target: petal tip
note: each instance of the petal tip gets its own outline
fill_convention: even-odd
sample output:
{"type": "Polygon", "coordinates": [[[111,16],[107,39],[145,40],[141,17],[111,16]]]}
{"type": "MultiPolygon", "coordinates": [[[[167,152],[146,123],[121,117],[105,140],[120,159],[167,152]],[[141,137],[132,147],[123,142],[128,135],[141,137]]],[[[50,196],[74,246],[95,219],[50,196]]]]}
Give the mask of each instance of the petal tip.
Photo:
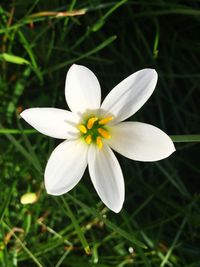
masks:
{"type": "Polygon", "coordinates": [[[44,186],[46,190],[46,193],[50,195],[57,196],[62,195],[62,193],[58,192],[57,191],[55,187],[49,183],[47,179],[47,175],[45,171],[44,178],[44,186]]]}
{"type": "Polygon", "coordinates": [[[70,70],[79,69],[84,67],[84,66],[77,64],[72,64],[70,68],[68,69],[70,70]]]}
{"type": "Polygon", "coordinates": [[[62,194],[54,192],[54,191],[46,188],[46,193],[50,195],[57,196],[62,195],[62,194]]]}
{"type": "Polygon", "coordinates": [[[171,154],[175,152],[176,150],[175,146],[172,140],[171,139],[170,137],[171,143],[171,154]]]}
{"type": "Polygon", "coordinates": [[[170,146],[169,151],[170,154],[169,155],[176,151],[176,149],[174,143],[170,137],[170,136],[165,133],[167,135],[169,142],[169,148],[170,146]]]}
{"type": "Polygon", "coordinates": [[[152,68],[146,68],[148,69],[143,69],[149,72],[149,75],[151,72],[152,78],[154,78],[157,82],[158,78],[158,74],[156,70],[152,68]]]}
{"type": "Polygon", "coordinates": [[[77,67],[78,66],[80,65],[74,63],[74,64],[71,65],[70,69],[73,68],[77,67]]]}
{"type": "Polygon", "coordinates": [[[158,74],[156,70],[155,69],[151,69],[151,71],[157,81],[158,78],[158,74]]]}
{"type": "Polygon", "coordinates": [[[21,119],[22,118],[25,120],[27,120],[27,116],[29,112],[31,109],[31,108],[27,109],[26,109],[19,114],[21,119]]]}
{"type": "Polygon", "coordinates": [[[167,150],[166,148],[166,153],[164,153],[162,157],[158,159],[158,161],[169,157],[170,156],[176,151],[176,149],[173,142],[169,136],[170,142],[168,148],[167,150]]]}
{"type": "Polygon", "coordinates": [[[113,212],[118,213],[121,211],[123,205],[120,205],[122,206],[111,208],[113,209],[110,208],[113,212]]]}
{"type": "Polygon", "coordinates": [[[30,112],[32,112],[36,111],[40,109],[42,109],[37,107],[35,108],[28,108],[22,111],[19,115],[23,118],[27,117],[28,114],[29,116],[30,112]]]}
{"type": "Polygon", "coordinates": [[[67,74],[68,74],[72,71],[74,71],[81,65],[73,64],[69,67],[67,74]]]}
{"type": "Polygon", "coordinates": [[[115,213],[118,213],[122,210],[124,201],[124,190],[123,193],[123,198],[122,199],[117,202],[119,203],[115,203],[111,204],[110,202],[109,206],[107,203],[106,205],[109,209],[115,213]]]}
{"type": "Polygon", "coordinates": [[[20,118],[24,118],[24,116],[25,110],[23,111],[19,114],[20,118]]]}
{"type": "Polygon", "coordinates": [[[173,142],[169,136],[168,135],[169,140],[168,141],[168,145],[165,149],[167,150],[165,150],[166,152],[163,151],[163,155],[159,158],[156,160],[155,161],[159,160],[158,161],[169,157],[170,156],[176,151],[176,149],[173,142]]]}
{"type": "Polygon", "coordinates": [[[156,75],[157,77],[158,75],[158,74],[156,70],[154,68],[153,71],[156,75]]]}

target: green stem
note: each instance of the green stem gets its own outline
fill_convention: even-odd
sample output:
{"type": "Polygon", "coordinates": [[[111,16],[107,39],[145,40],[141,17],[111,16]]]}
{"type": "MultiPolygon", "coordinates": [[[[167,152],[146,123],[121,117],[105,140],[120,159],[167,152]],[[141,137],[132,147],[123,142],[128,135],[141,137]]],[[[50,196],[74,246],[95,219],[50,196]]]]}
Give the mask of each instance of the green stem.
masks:
{"type": "Polygon", "coordinates": [[[178,142],[182,143],[187,142],[200,142],[200,135],[198,134],[195,134],[191,135],[172,135],[170,136],[173,142],[178,142]]]}

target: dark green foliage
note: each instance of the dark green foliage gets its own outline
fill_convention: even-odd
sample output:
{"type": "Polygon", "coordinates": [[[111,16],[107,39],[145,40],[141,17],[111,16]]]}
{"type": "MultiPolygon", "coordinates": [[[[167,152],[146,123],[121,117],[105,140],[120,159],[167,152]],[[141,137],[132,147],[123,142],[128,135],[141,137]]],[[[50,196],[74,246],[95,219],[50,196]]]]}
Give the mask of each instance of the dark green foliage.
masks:
{"type": "Polygon", "coordinates": [[[123,210],[118,214],[114,214],[103,206],[94,190],[87,173],[78,186],[68,194],[58,197],[47,195],[43,186],[43,172],[50,153],[59,142],[34,131],[23,121],[19,119],[20,111],[29,107],[52,106],[59,108],[67,108],[64,96],[65,76],[70,65],[76,62],[92,69],[100,80],[103,98],[120,81],[137,70],[150,67],[156,69],[159,74],[157,88],[147,104],[131,119],[152,124],[160,128],[170,135],[185,135],[198,134],[200,122],[199,115],[200,54],[199,28],[200,24],[200,2],[192,0],[188,1],[170,0],[132,1],[79,0],[63,1],[26,0],[8,1],[2,0],[0,6],[0,165],[0,266],[5,267],[19,266],[70,267],[144,266],[149,267],[200,267],[199,238],[200,227],[199,182],[199,143],[176,143],[177,150],[170,158],[154,163],[139,163],[118,156],[123,170],[126,186],[126,197],[123,210]],[[35,204],[23,206],[20,202],[20,197],[28,191],[39,193],[39,198],[35,204]],[[84,14],[70,17],[52,16],[39,12],[63,12],[79,10],[84,14]],[[5,53],[20,58],[7,58],[5,53]]]}

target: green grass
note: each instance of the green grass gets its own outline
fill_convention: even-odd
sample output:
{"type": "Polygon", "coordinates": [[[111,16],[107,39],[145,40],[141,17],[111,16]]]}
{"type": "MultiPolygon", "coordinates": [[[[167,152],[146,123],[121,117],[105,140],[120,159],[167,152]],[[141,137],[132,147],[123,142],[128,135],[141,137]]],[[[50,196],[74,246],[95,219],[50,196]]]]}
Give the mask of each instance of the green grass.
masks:
{"type": "Polygon", "coordinates": [[[0,5],[0,186],[0,266],[5,267],[19,266],[68,267],[104,267],[108,266],[169,267],[200,267],[199,244],[200,240],[199,149],[199,106],[200,62],[200,41],[198,32],[200,24],[200,1],[159,0],[141,1],[126,0],[120,1],[90,0],[52,1],[32,0],[4,1],[0,5]],[[29,107],[48,106],[67,109],[64,97],[64,83],[68,68],[75,62],[85,65],[93,70],[101,82],[103,98],[119,82],[128,75],[139,69],[150,67],[157,70],[159,78],[155,92],[141,110],[130,119],[150,123],[162,129],[171,136],[175,143],[177,151],[170,158],[154,163],[143,163],[129,160],[118,155],[125,179],[126,195],[124,206],[120,214],[115,214],[103,206],[94,190],[87,172],[78,186],[69,193],[59,197],[47,195],[43,185],[43,173],[48,157],[59,141],[42,135],[31,128],[19,118],[20,111],[29,107]],[[37,202],[31,205],[21,205],[20,198],[25,192],[35,192],[39,195],[37,202]],[[69,12],[67,16],[51,16],[40,12],[69,12]]]}

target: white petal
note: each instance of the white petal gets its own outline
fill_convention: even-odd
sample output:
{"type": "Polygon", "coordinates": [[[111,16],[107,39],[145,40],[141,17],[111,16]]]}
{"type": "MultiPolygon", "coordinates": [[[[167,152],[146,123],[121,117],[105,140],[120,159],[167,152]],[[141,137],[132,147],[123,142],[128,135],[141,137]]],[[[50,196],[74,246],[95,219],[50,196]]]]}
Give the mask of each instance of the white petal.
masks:
{"type": "Polygon", "coordinates": [[[68,139],[66,138],[72,139],[76,138],[79,132],[77,128],[77,123],[78,125],[79,120],[78,116],[77,116],[71,112],[65,110],[53,108],[31,108],[23,111],[20,115],[21,117],[33,127],[40,132],[44,134],[55,138],[66,139],[68,139]]]}
{"type": "Polygon", "coordinates": [[[131,116],[139,110],[152,94],[156,85],[157,81],[157,74],[155,70],[151,69],[143,69],[129,76],[117,85],[113,89],[107,96],[104,100],[101,107],[102,109],[107,111],[112,114],[116,117],[113,122],[118,122],[126,119],[131,116]]]}
{"type": "Polygon", "coordinates": [[[162,131],[158,128],[152,125],[144,123],[136,122],[122,122],[117,125],[113,126],[111,132],[112,137],[108,142],[111,147],[118,152],[126,157],[134,160],[143,161],[155,161],[160,160],[167,157],[176,150],[173,143],[169,136],[162,131]]]}
{"type": "Polygon", "coordinates": [[[48,193],[54,195],[60,195],[65,193],[72,189],[80,180],[86,168],[87,164],[87,156],[88,146],[83,143],[83,142],[79,140],[74,141],[76,140],[70,141],[67,140],[58,145],[52,153],[50,157],[46,166],[45,173],[45,186],[48,193]]]}
{"type": "Polygon", "coordinates": [[[100,85],[97,78],[93,72],[87,68],[83,66],[73,64],[75,65],[72,65],[67,74],[65,88],[65,94],[66,100],[70,109],[74,112],[78,113],[82,113],[88,110],[94,110],[99,108],[100,107],[101,97],[101,92],[100,85]]]}
{"type": "Polygon", "coordinates": [[[88,163],[90,176],[94,186],[99,196],[106,206],[110,209],[117,213],[121,210],[124,200],[124,181],[122,172],[119,164],[114,154],[110,148],[106,144],[105,143],[103,147],[100,151],[95,145],[90,145],[88,156],[88,163]]]}

